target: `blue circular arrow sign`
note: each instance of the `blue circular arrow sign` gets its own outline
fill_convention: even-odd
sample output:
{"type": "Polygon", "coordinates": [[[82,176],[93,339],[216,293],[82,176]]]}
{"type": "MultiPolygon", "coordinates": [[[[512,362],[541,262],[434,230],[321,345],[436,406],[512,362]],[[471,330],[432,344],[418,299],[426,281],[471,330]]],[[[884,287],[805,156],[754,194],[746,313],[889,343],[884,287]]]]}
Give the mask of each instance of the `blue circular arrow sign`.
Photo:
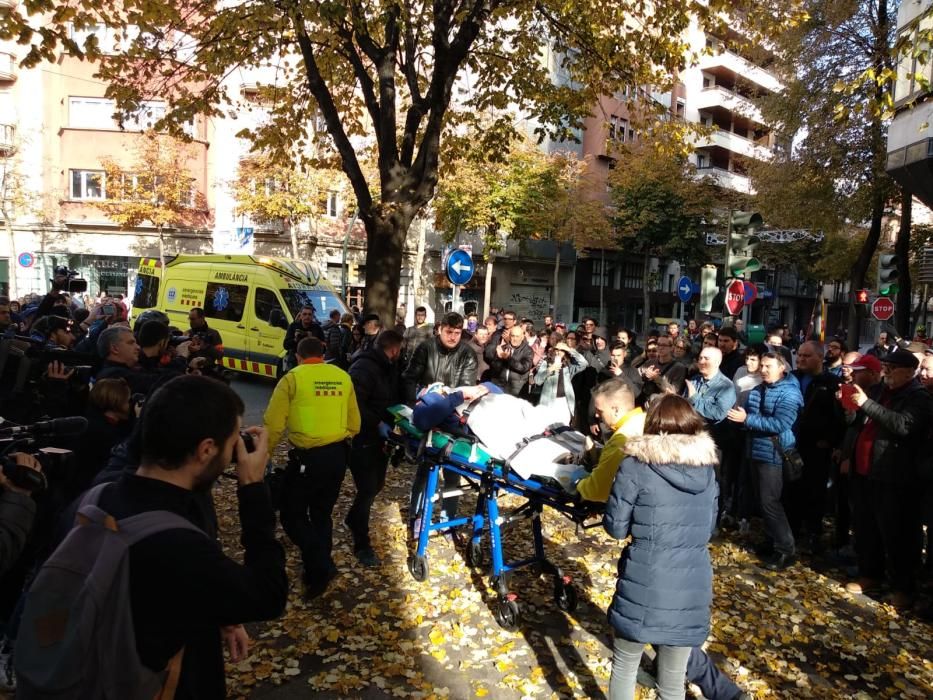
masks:
{"type": "Polygon", "coordinates": [[[466,251],[457,249],[451,252],[447,259],[446,272],[448,278],[452,284],[460,286],[467,284],[473,277],[475,269],[471,255],[466,251]]]}
{"type": "Polygon", "coordinates": [[[688,276],[682,276],[678,282],[677,290],[680,301],[686,303],[690,301],[694,293],[694,285],[688,276]]]}

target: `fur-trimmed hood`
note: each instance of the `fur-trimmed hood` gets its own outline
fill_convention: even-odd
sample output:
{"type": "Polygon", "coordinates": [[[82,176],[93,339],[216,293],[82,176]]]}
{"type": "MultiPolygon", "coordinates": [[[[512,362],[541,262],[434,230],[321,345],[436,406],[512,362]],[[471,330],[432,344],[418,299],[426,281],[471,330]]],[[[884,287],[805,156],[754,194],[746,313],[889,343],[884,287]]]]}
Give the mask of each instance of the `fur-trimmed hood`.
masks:
{"type": "Polygon", "coordinates": [[[706,431],[695,435],[671,434],[645,435],[627,438],[625,445],[625,453],[647,464],[658,466],[666,465],[692,467],[701,467],[719,464],[719,454],[714,441],[706,431]]]}

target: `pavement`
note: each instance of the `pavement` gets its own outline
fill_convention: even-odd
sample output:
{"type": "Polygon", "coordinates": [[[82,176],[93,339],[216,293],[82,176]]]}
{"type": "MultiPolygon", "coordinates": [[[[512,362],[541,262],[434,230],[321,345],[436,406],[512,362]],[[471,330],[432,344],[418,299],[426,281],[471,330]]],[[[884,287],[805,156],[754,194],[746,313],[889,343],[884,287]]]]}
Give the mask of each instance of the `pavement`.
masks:
{"type": "Polygon", "coordinates": [[[243,419],[243,426],[261,425],[264,412],[267,406],[275,385],[275,380],[269,378],[241,373],[236,373],[231,385],[244,402],[246,408],[243,419]]]}

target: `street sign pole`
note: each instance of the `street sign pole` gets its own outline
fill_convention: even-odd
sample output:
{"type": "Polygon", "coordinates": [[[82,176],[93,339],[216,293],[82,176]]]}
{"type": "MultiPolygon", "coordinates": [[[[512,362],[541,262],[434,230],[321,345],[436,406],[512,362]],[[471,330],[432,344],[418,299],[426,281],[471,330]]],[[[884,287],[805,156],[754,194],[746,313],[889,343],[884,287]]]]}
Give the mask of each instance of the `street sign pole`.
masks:
{"type": "MultiPolygon", "coordinates": [[[[729,208],[727,216],[728,226],[725,244],[725,256],[723,268],[723,288],[728,291],[729,285],[729,262],[731,258],[732,252],[733,213],[733,209],[729,208]]],[[[724,304],[724,313],[728,312],[724,304]]]]}

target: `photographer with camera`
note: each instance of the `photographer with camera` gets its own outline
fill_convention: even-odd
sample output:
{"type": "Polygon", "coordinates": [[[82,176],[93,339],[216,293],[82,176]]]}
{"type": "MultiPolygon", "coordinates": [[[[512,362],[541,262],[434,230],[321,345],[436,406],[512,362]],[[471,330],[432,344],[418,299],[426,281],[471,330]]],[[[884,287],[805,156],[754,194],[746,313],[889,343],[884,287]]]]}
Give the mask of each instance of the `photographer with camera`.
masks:
{"type": "Polygon", "coordinates": [[[526,341],[524,327],[517,324],[510,329],[502,333],[499,344],[490,350],[487,346],[485,353],[487,360],[491,354],[493,359],[489,362],[491,380],[509,394],[513,396],[519,396],[528,380],[528,376],[533,364],[533,351],[526,341]]]}
{"type": "Polygon", "coordinates": [[[287,353],[284,362],[284,369],[287,371],[296,366],[300,361],[296,356],[296,351],[299,344],[303,339],[313,337],[326,344],[324,333],[322,328],[315,318],[315,308],[310,305],[305,305],[286,331],[283,346],[287,353]]]}
{"type": "Polygon", "coordinates": [[[175,685],[176,698],[222,698],[226,696],[223,647],[226,643],[235,662],[247,656],[248,639],[240,624],[279,617],[285,608],[288,587],[284,550],[275,537],[275,517],[264,475],[268,457],[268,434],[260,427],[246,429],[255,446],[251,453],[241,435],[242,400],[224,384],[204,377],[176,377],[152,394],[142,415],[140,465],[134,474],[123,474],[117,481],[88,493],[84,500],[112,518],[131,543],[121,552],[102,524],[77,525],[39,573],[27,596],[17,647],[16,666],[19,687],[45,693],[48,679],[67,677],[72,687],[88,697],[120,697],[119,688],[166,690],[164,671],[175,685]],[[206,526],[193,504],[196,494],[208,492],[235,457],[238,486],[237,495],[245,556],[242,564],[227,557],[218,542],[204,532],[206,526]],[[43,622],[55,612],[43,604],[52,589],[64,589],[75,603],[68,621],[51,631],[43,622]],[[109,556],[120,556],[129,576],[125,588],[114,579],[106,580],[97,563],[109,556]],[[62,582],[54,563],[67,561],[92,573],[62,582]],[[108,590],[107,605],[130,616],[104,615],[94,594],[95,584],[108,590]],[[90,637],[78,633],[77,626],[89,618],[99,631],[90,637]],[[147,514],[151,528],[143,535],[131,516],[147,514]],[[73,664],[78,653],[100,659],[100,664],[73,664]]]}
{"type": "Polygon", "coordinates": [[[200,338],[200,350],[201,356],[207,357],[217,364],[223,356],[223,341],[220,333],[215,329],[209,327],[203,309],[199,307],[195,307],[190,310],[188,319],[190,327],[188,334],[191,338],[200,338]]]}
{"type": "Polygon", "coordinates": [[[182,359],[174,357],[172,350],[172,338],[171,331],[166,324],[156,320],[150,320],[143,324],[137,335],[137,342],[140,347],[139,364],[143,372],[151,378],[153,385],[161,379],[185,373],[186,365],[182,359]]]}
{"type": "Polygon", "coordinates": [[[41,473],[41,466],[34,456],[18,451],[8,456],[0,473],[0,537],[0,575],[5,574],[17,560],[22,552],[29,534],[32,528],[36,512],[36,504],[29,489],[18,485],[6,476],[9,463],[21,469],[31,469],[41,473]]]}

